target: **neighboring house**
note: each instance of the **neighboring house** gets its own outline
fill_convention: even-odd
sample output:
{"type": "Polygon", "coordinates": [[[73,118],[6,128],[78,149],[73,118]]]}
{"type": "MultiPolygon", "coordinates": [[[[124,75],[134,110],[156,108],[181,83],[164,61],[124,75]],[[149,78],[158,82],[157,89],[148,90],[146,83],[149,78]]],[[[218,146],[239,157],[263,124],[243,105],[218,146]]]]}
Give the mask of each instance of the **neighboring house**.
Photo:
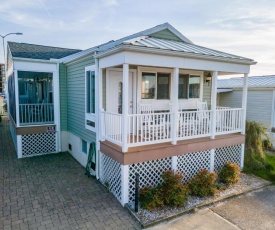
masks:
{"type": "MultiPolygon", "coordinates": [[[[259,122],[265,126],[270,134],[273,144],[273,148],[275,145],[275,136],[273,132],[275,128],[275,115],[274,111],[275,107],[275,76],[252,76],[248,78],[247,112],[246,115],[247,120],[259,122]]],[[[226,79],[218,80],[218,106],[233,107],[241,108],[243,85],[243,78],[232,78],[230,79],[226,79]]]]}
{"type": "Polygon", "coordinates": [[[5,91],[5,64],[0,63],[0,93],[4,93],[5,91]]]}
{"type": "MultiPolygon", "coordinates": [[[[96,177],[102,181],[123,205],[134,200],[135,172],[140,174],[140,186],[155,185],[161,181],[160,175],[164,170],[173,169],[183,173],[185,181],[193,177],[199,169],[205,168],[211,171],[215,171],[227,161],[237,162],[242,168],[245,138],[244,133],[244,120],[246,108],[246,83],[244,87],[244,100],[241,108],[224,109],[220,108],[216,109],[217,79],[218,75],[235,74],[244,74],[246,80],[252,64],[256,64],[253,60],[199,46],[194,44],[168,23],[164,23],[150,29],[79,52],[63,57],[56,57],[54,52],[45,59],[43,53],[35,60],[31,49],[19,58],[14,50],[13,46],[24,47],[26,44],[8,43],[9,77],[9,98],[12,136],[17,147],[18,158],[51,152],[68,151],[84,166],[86,165],[90,143],[96,142],[96,177]],[[54,147],[45,151],[50,142],[54,147]],[[34,100],[30,101],[30,95],[35,95],[34,100]],[[207,105],[202,101],[208,101],[207,105]]],[[[46,51],[52,47],[45,47],[46,51]]]]}

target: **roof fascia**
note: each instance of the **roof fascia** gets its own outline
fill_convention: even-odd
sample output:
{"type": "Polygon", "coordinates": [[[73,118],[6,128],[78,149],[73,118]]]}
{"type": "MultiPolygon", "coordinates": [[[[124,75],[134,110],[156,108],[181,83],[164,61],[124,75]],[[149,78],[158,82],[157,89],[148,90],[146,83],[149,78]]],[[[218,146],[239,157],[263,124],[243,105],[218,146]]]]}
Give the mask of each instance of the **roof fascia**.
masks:
{"type": "Polygon", "coordinates": [[[14,62],[15,61],[19,61],[32,62],[44,63],[55,64],[60,63],[55,59],[47,60],[41,59],[37,59],[25,58],[13,57],[14,62]]]}
{"type": "Polygon", "coordinates": [[[195,54],[185,53],[178,51],[174,51],[158,49],[145,47],[135,46],[125,44],[118,46],[103,52],[94,55],[95,58],[101,58],[118,52],[125,51],[134,51],[147,53],[162,54],[166,55],[184,57],[200,59],[207,60],[221,61],[231,63],[244,64],[253,65],[257,63],[257,62],[252,61],[248,60],[238,60],[221,57],[216,57],[205,55],[195,54]]]}

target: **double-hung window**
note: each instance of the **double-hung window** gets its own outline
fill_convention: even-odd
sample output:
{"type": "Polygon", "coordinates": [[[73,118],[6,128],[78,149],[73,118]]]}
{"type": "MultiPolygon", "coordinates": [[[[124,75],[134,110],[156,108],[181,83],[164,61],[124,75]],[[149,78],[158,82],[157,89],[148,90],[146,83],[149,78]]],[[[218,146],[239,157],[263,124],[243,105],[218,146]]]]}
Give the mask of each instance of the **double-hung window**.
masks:
{"type": "Polygon", "coordinates": [[[95,73],[95,66],[85,67],[85,127],[90,130],[95,131],[96,131],[96,113],[95,100],[96,102],[95,95],[96,84],[95,73]]]}
{"type": "Polygon", "coordinates": [[[142,99],[159,99],[157,100],[165,99],[169,99],[170,97],[170,74],[168,73],[149,73],[143,72],[142,75],[142,96],[141,94],[142,99]]]}
{"type": "Polygon", "coordinates": [[[200,96],[200,76],[194,75],[184,74],[180,74],[179,77],[179,81],[178,98],[180,99],[199,98],[200,96]]]}

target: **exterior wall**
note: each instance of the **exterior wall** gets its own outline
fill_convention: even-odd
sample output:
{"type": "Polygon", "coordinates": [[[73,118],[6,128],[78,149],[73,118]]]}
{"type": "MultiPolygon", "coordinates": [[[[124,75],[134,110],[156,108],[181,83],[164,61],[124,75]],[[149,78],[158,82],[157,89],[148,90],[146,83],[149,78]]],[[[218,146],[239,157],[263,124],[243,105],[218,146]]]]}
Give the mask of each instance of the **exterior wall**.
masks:
{"type": "MultiPolygon", "coordinates": [[[[87,155],[79,151],[79,145],[81,148],[81,139],[85,140],[87,143],[96,142],[96,133],[89,130],[85,128],[85,67],[89,66],[95,63],[91,57],[79,60],[77,62],[66,64],[67,82],[67,135],[68,143],[62,144],[63,147],[67,146],[66,150],[70,152],[84,167],[87,162],[87,155]],[[72,149],[71,152],[68,148],[68,144],[72,144],[72,149]]],[[[63,137],[65,132],[62,132],[63,137]]],[[[65,138],[62,138],[64,142],[65,138]]]]}
{"type": "MultiPolygon", "coordinates": [[[[88,154],[83,152],[82,151],[82,139],[79,137],[69,132],[64,132],[63,130],[62,135],[63,143],[64,147],[67,147],[67,151],[83,166],[85,167],[87,163],[88,154]],[[71,150],[69,149],[68,148],[69,143],[71,146],[71,150]]],[[[90,146],[87,146],[87,150],[88,148],[90,146]]],[[[89,145],[88,142],[87,145],[89,145]]]]}
{"type": "MultiPolygon", "coordinates": [[[[247,120],[254,121],[258,122],[264,125],[269,129],[271,128],[272,122],[272,110],[274,107],[272,103],[273,99],[273,90],[248,90],[247,105],[247,120]]],[[[234,90],[233,92],[221,93],[219,95],[219,106],[221,106],[236,107],[241,108],[242,104],[242,91],[240,90],[234,90]]]]}
{"type": "Polygon", "coordinates": [[[164,39],[178,41],[183,41],[174,34],[167,29],[166,29],[152,34],[150,34],[150,37],[152,37],[164,39]]]}
{"type": "Polygon", "coordinates": [[[61,131],[66,131],[67,129],[67,86],[66,67],[64,64],[60,64],[59,67],[59,81],[60,99],[60,127],[61,131]]]}

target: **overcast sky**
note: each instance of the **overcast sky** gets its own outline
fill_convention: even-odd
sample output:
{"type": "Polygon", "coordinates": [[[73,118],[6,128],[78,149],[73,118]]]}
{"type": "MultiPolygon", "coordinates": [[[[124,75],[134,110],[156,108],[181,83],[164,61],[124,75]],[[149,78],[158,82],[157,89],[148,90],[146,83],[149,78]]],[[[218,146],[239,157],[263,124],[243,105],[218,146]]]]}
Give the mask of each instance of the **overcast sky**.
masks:
{"type": "MultiPolygon", "coordinates": [[[[196,44],[253,59],[258,62],[256,66],[252,66],[250,75],[275,75],[275,0],[233,0],[227,1],[223,0],[171,0],[167,1],[157,0],[140,0],[136,1],[126,0],[2,0],[0,6],[0,34],[4,35],[11,32],[22,32],[23,36],[10,35],[6,39],[12,41],[69,48],[87,49],[93,46],[153,27],[167,21],[189,39],[196,44]]],[[[3,50],[1,46],[0,61],[3,62],[3,50]]]]}

